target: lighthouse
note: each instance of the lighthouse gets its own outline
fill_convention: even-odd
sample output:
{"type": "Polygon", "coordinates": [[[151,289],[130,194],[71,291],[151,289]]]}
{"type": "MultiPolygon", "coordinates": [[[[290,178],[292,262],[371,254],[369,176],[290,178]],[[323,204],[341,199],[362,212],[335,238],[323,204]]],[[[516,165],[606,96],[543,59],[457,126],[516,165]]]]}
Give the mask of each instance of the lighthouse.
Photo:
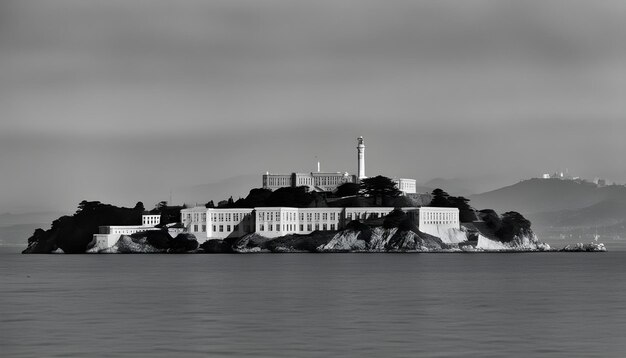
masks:
{"type": "Polygon", "coordinates": [[[366,178],[365,173],[365,164],[364,153],[365,149],[364,140],[362,136],[360,136],[357,140],[358,146],[357,144],[358,158],[358,179],[361,180],[366,178]]]}

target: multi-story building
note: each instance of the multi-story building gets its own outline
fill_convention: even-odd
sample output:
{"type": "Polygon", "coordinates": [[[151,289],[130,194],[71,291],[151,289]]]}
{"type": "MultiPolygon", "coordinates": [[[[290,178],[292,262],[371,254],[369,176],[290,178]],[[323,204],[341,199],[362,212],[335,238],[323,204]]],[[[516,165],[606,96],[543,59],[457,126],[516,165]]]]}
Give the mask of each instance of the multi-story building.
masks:
{"type": "MultiPolygon", "coordinates": [[[[346,172],[321,172],[319,162],[317,172],[306,173],[276,174],[267,173],[262,175],[262,184],[264,188],[273,190],[284,187],[289,187],[308,186],[311,190],[320,191],[334,191],[341,185],[345,183],[357,183],[361,180],[367,178],[365,175],[365,148],[363,136],[357,139],[357,165],[358,175],[353,175],[346,172]]],[[[397,178],[392,180],[396,183],[399,190],[405,193],[416,193],[416,183],[415,179],[397,178]]]]}
{"type": "MultiPolygon", "coordinates": [[[[196,207],[181,210],[181,222],[187,231],[194,234],[200,242],[203,239],[221,239],[229,237],[240,237],[246,234],[255,232],[263,236],[271,238],[291,234],[308,234],[314,231],[334,231],[344,229],[349,222],[355,220],[361,221],[382,218],[396,208],[390,207],[306,208],[282,207],[266,207],[230,209],[196,207]]],[[[435,236],[441,236],[444,231],[453,228],[459,229],[459,212],[458,208],[412,207],[401,208],[415,222],[419,222],[419,230],[435,236]]]]}

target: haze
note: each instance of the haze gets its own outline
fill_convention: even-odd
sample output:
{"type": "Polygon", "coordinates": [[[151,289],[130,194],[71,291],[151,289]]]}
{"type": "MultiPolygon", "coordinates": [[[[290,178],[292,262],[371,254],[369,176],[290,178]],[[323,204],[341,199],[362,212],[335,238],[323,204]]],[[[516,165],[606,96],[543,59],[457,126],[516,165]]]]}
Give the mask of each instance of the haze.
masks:
{"type": "Polygon", "coordinates": [[[616,182],[626,182],[624,162],[626,123],[626,1],[335,1],[20,1],[0,1],[0,213],[45,210],[72,211],[83,198],[129,206],[142,199],[147,207],[168,198],[170,189],[210,183],[241,175],[259,175],[265,172],[314,171],[317,156],[324,170],[356,172],[356,136],[365,136],[368,175],[408,176],[422,182],[435,178],[482,178],[486,181],[513,183],[520,179],[567,168],[574,174],[589,178],[600,176],[616,182]]]}

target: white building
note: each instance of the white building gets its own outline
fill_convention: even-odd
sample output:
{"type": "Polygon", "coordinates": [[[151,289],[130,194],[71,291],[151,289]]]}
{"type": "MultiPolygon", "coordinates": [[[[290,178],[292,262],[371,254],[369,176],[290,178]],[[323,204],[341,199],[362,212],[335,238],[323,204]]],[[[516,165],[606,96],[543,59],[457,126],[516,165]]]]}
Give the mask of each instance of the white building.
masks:
{"type": "Polygon", "coordinates": [[[459,208],[428,207],[421,207],[419,210],[419,229],[420,231],[440,238],[446,235],[446,231],[450,229],[460,229],[459,208]]]}
{"type": "MultiPolygon", "coordinates": [[[[161,224],[160,223],[160,214],[142,214],[142,225],[126,226],[100,226],[98,234],[93,234],[93,239],[98,247],[111,247],[117,242],[122,235],[131,235],[136,233],[154,230],[162,230],[154,226],[161,224]]],[[[174,233],[176,235],[183,230],[176,230],[170,231],[170,234],[174,233]]]]}
{"type": "MultiPolygon", "coordinates": [[[[274,190],[284,187],[292,187],[307,186],[313,191],[334,191],[341,185],[345,183],[357,183],[361,180],[367,178],[365,174],[365,148],[363,136],[357,138],[357,165],[358,175],[353,175],[346,172],[321,172],[319,162],[317,172],[306,173],[276,174],[267,173],[262,175],[262,184],[263,188],[274,190]]],[[[415,179],[398,178],[393,180],[396,184],[399,190],[405,193],[416,193],[416,183],[415,179]]]]}
{"type": "Polygon", "coordinates": [[[415,179],[399,178],[396,178],[392,179],[395,184],[396,182],[397,189],[404,193],[405,194],[417,194],[416,189],[417,185],[415,179]]]}
{"type": "Polygon", "coordinates": [[[160,214],[143,214],[142,217],[142,225],[145,226],[155,226],[160,224],[161,216],[160,214]]]}
{"type": "MultiPolygon", "coordinates": [[[[291,234],[308,234],[314,231],[334,231],[344,229],[351,220],[366,220],[382,218],[394,210],[394,207],[306,208],[283,207],[265,207],[234,209],[229,209],[197,207],[181,210],[181,221],[187,231],[194,234],[198,240],[207,239],[221,239],[229,237],[240,237],[249,233],[255,232],[265,237],[271,238],[291,234]]],[[[451,228],[459,229],[459,210],[455,208],[406,207],[401,209],[415,222],[419,222],[419,230],[435,236],[451,228]]]]}
{"type": "Polygon", "coordinates": [[[274,190],[284,187],[291,187],[308,186],[313,191],[332,191],[338,189],[336,188],[345,183],[356,183],[357,181],[356,177],[346,172],[320,172],[302,173],[280,174],[272,174],[268,173],[262,175],[263,188],[274,190]]]}

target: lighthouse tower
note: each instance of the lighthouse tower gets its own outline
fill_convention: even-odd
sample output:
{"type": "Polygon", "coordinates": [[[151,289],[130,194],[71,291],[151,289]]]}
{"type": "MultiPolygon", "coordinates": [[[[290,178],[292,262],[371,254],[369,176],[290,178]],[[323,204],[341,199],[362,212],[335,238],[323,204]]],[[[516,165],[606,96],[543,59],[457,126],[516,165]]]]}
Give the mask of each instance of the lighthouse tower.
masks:
{"type": "Polygon", "coordinates": [[[365,173],[365,164],[364,153],[365,149],[364,140],[362,136],[360,136],[357,140],[358,146],[357,144],[358,158],[358,179],[361,180],[366,178],[365,173]]]}

